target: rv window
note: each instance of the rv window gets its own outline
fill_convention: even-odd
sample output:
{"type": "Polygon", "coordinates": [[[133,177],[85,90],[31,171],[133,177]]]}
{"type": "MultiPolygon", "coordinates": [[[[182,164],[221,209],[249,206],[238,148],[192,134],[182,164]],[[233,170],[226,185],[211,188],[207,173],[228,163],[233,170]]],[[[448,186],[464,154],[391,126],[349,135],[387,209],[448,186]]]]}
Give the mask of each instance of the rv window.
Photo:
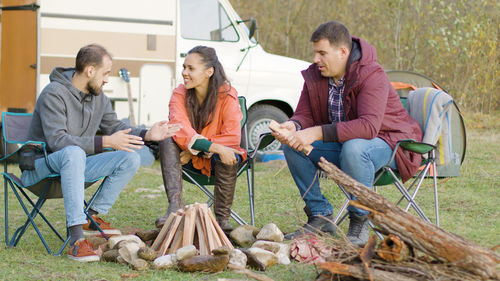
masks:
{"type": "Polygon", "coordinates": [[[192,39],[214,41],[230,41],[234,42],[239,40],[239,37],[234,27],[224,9],[217,0],[180,0],[181,33],[182,37],[188,39],[192,39]]]}

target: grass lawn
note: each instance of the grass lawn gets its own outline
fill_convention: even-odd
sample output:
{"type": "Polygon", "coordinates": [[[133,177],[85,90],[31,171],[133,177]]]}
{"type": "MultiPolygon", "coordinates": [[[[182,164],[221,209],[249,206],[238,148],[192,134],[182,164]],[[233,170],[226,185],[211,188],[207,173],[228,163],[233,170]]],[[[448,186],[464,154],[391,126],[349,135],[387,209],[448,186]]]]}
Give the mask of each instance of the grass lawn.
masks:
{"type": "MultiPolygon", "coordinates": [[[[468,127],[467,155],[461,169],[461,177],[438,180],[441,217],[441,228],[471,240],[484,247],[492,247],[500,243],[500,210],[499,206],[500,166],[500,137],[499,116],[492,116],[487,125],[474,126],[478,122],[484,123],[483,117],[473,116],[466,120],[468,127]]],[[[58,257],[48,255],[32,227],[30,227],[16,248],[8,249],[4,246],[0,247],[0,280],[121,280],[135,273],[139,274],[131,280],[215,280],[219,278],[238,279],[245,279],[245,276],[226,271],[218,274],[193,274],[181,273],[171,270],[161,271],[151,270],[136,272],[124,266],[113,263],[101,263],[83,264],[69,260],[65,255],[58,257]]],[[[274,161],[266,163],[258,163],[256,167],[256,226],[260,227],[271,222],[277,224],[283,232],[293,231],[298,226],[303,224],[306,218],[302,211],[304,205],[284,161],[274,161]]],[[[126,231],[132,231],[137,228],[146,229],[154,228],[154,220],[166,211],[167,203],[163,189],[158,161],[152,167],[142,168],[120,195],[119,199],[105,219],[126,231]]],[[[293,263],[289,266],[272,266],[265,274],[276,280],[313,280],[317,274],[315,266],[293,263]]],[[[238,180],[234,209],[249,221],[248,200],[245,176],[241,176],[238,180]]],[[[64,231],[65,218],[62,199],[48,201],[44,208],[47,215],[53,218],[58,228],[64,231]]],[[[24,219],[24,214],[13,194],[9,192],[9,204],[10,234],[24,219]]],[[[334,207],[339,207],[344,200],[335,184],[331,180],[321,179],[324,194],[331,202],[334,207]]],[[[433,198],[430,180],[426,180],[424,187],[419,195],[425,212],[433,219],[433,198]]],[[[187,203],[204,202],[205,197],[195,186],[184,184],[184,199],[187,203]]],[[[388,198],[395,199],[397,194],[392,186],[379,188],[379,192],[388,198]]],[[[43,233],[48,233],[48,227],[41,224],[38,218],[43,233]]],[[[55,246],[57,242],[55,238],[49,238],[49,244],[55,246]]],[[[1,200],[0,207],[4,218],[4,201],[1,200]]],[[[5,230],[3,222],[0,228],[2,235],[5,230]]],[[[346,223],[343,223],[341,228],[346,231],[346,223]]],[[[92,186],[87,195],[96,189],[92,186]]]]}

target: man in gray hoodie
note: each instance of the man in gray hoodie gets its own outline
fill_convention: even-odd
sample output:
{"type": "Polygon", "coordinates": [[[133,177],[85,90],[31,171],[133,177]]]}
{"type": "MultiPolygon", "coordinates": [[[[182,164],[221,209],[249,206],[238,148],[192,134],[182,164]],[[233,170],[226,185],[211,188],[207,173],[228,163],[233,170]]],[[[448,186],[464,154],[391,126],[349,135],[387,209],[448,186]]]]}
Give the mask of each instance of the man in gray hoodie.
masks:
{"type": "Polygon", "coordinates": [[[97,213],[106,214],[113,204],[121,191],[132,178],[140,165],[140,155],[135,151],[142,147],[145,141],[159,141],[172,136],[181,127],[177,125],[168,125],[166,121],[157,122],[149,131],[131,127],[118,119],[112,108],[110,101],[102,92],[102,88],[108,81],[112,64],[112,57],[102,46],[91,44],[81,48],[77,54],[75,68],[55,68],[50,75],[50,84],[45,87],[37,100],[29,132],[29,139],[46,142],[49,150],[48,166],[43,158],[35,160],[35,170],[25,170],[22,174],[22,183],[28,186],[36,183],[51,174],[60,174],[67,223],[70,233],[69,258],[80,261],[96,261],[100,258],[94,251],[91,243],[84,238],[84,233],[95,233],[97,229],[87,218],[84,212],[84,182],[96,180],[105,177],[101,191],[90,208],[89,213],[106,234],[120,234],[119,230],[112,228],[110,224],[97,217],[97,213]],[[106,148],[110,148],[115,151],[100,153],[106,148]],[[98,130],[102,131],[102,136],[96,136],[98,130]]]}

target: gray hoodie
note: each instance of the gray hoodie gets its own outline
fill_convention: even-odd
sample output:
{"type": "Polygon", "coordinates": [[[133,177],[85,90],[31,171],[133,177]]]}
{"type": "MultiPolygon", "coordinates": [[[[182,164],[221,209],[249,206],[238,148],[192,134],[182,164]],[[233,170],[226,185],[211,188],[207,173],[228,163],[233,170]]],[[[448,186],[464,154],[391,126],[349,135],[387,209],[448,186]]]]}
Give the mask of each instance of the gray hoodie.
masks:
{"type": "MultiPolygon", "coordinates": [[[[110,100],[102,93],[98,96],[83,93],[73,86],[72,82],[72,78],[75,72],[75,68],[64,68],[56,67],[49,76],[51,82],[43,90],[37,100],[29,132],[29,139],[46,142],[48,146],[49,151],[55,152],[67,146],[74,145],[81,147],[88,154],[93,154],[102,152],[102,136],[96,136],[97,131],[100,129],[103,135],[110,135],[119,130],[130,128],[127,124],[117,119],[116,113],[113,111],[110,100]]],[[[139,128],[132,128],[131,134],[141,136],[143,139],[146,131],[139,128]]]]}

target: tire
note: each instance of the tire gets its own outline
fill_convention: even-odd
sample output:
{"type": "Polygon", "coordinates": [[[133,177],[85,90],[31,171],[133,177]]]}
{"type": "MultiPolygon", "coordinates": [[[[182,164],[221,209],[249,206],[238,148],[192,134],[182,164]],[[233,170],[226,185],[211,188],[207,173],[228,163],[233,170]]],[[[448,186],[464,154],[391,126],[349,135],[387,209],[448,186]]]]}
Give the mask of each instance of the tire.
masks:
{"type": "MultiPolygon", "coordinates": [[[[248,129],[249,149],[254,149],[258,141],[259,136],[263,133],[270,132],[268,126],[271,120],[275,120],[279,123],[281,123],[288,120],[289,118],[284,112],[275,106],[269,105],[263,104],[265,105],[258,105],[254,106],[248,111],[247,128],[248,129]]],[[[278,151],[282,149],[282,145],[277,141],[275,141],[262,150],[266,151],[278,151]]],[[[245,143],[244,136],[242,136],[242,146],[244,147],[245,143]]]]}

